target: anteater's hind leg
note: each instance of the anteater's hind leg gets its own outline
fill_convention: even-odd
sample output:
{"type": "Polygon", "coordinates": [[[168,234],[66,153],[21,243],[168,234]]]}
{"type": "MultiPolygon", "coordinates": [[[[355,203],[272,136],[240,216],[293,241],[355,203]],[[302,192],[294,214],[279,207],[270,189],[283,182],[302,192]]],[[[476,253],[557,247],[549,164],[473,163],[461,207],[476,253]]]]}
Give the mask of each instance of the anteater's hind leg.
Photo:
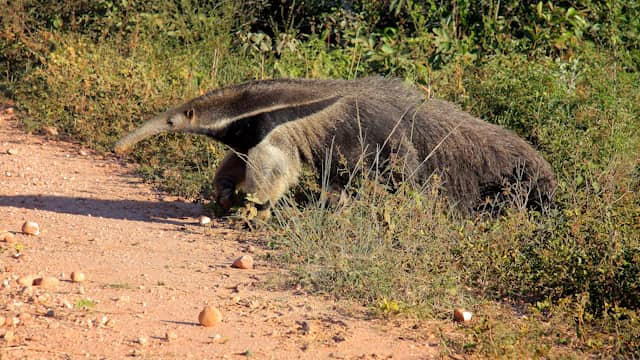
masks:
{"type": "Polygon", "coordinates": [[[289,145],[287,141],[278,141],[277,145],[273,145],[271,141],[265,141],[252,148],[248,153],[248,162],[246,166],[246,174],[244,188],[250,201],[255,203],[261,217],[268,217],[270,214],[270,207],[278,201],[288,190],[293,185],[297,182],[301,169],[300,159],[294,147],[289,145]]]}
{"type": "Polygon", "coordinates": [[[224,211],[228,211],[234,203],[235,194],[237,189],[242,186],[246,175],[246,161],[238,156],[235,152],[229,151],[226,155],[221,164],[217,170],[213,181],[216,195],[216,202],[224,211]]]}

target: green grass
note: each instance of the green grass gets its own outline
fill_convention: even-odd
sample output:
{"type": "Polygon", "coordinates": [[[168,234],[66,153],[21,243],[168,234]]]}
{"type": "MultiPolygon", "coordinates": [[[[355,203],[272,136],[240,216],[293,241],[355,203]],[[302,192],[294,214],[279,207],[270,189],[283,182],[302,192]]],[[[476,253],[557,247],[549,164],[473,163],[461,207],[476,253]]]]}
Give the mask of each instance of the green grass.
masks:
{"type": "Polygon", "coordinates": [[[272,230],[275,235],[272,242],[282,252],[280,261],[289,261],[297,265],[293,271],[296,281],[317,292],[347,295],[369,305],[374,312],[383,313],[403,311],[418,312],[428,316],[442,317],[452,305],[465,303],[464,293],[459,291],[457,284],[459,276],[454,267],[442,265],[455,263],[455,259],[451,250],[456,236],[455,228],[442,213],[444,204],[411,191],[392,194],[371,182],[366,182],[357,190],[358,198],[348,200],[348,204],[332,211],[324,206],[292,207],[283,207],[277,210],[272,230]]]}
{"type": "Polygon", "coordinates": [[[90,310],[94,308],[95,308],[96,304],[93,300],[84,298],[80,298],[76,300],[75,304],[75,308],[81,310],[90,310]]]}
{"type": "MultiPolygon", "coordinates": [[[[55,126],[63,137],[108,153],[116,139],[153,114],[207,90],[253,78],[272,77],[352,78],[373,74],[401,76],[437,96],[454,101],[473,114],[516,131],[534,145],[550,162],[558,176],[557,208],[541,213],[512,211],[496,218],[461,219],[435,194],[419,194],[405,187],[392,194],[364,178],[346,202],[334,207],[318,200],[319,189],[308,176],[291,196],[300,201],[278,207],[268,228],[273,260],[290,267],[290,283],[300,283],[311,292],[363,303],[374,317],[412,317],[442,320],[442,347],[446,352],[481,357],[537,357],[566,358],[640,356],[640,259],[640,99],[638,65],[637,4],[575,2],[574,12],[557,4],[538,8],[503,7],[499,17],[486,17],[483,11],[494,2],[485,1],[477,8],[459,1],[458,26],[440,17],[455,11],[447,8],[427,10],[415,1],[392,2],[396,16],[376,3],[363,2],[360,13],[351,15],[343,11],[303,16],[298,29],[295,17],[266,31],[254,17],[260,10],[244,9],[247,17],[237,17],[237,1],[202,7],[194,2],[97,2],[78,10],[72,2],[12,2],[0,20],[0,90],[16,102],[26,131],[38,132],[45,126],[55,126]],[[466,327],[448,323],[452,308],[462,306],[472,309],[476,320],[466,327]],[[315,15],[325,27],[301,33],[315,15]],[[379,28],[385,21],[399,28],[379,28]]],[[[164,135],[143,142],[129,158],[138,163],[141,177],[172,193],[201,200],[212,194],[211,180],[224,148],[198,136],[164,135]]],[[[130,288],[130,284],[110,284],[114,288],[130,288]]]]}

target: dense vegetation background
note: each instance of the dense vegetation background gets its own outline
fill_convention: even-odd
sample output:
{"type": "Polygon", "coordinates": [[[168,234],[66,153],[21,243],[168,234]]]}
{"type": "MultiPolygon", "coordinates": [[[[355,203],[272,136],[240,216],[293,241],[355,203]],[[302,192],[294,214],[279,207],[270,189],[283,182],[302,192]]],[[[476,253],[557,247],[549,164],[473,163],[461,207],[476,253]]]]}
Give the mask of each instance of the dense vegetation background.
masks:
{"type": "MultiPolygon", "coordinates": [[[[369,306],[373,316],[447,317],[452,306],[464,305],[474,309],[482,320],[442,338],[448,351],[489,356],[581,357],[587,355],[640,357],[640,120],[640,1],[590,1],[586,0],[535,2],[509,0],[453,1],[406,0],[366,1],[247,1],[0,0],[0,91],[18,104],[26,131],[37,132],[54,125],[63,137],[107,152],[117,138],[150,115],[210,89],[250,79],[279,77],[354,78],[374,74],[402,77],[431,96],[449,99],[476,115],[516,131],[534,145],[551,163],[559,177],[557,208],[540,213],[514,209],[498,218],[459,219],[436,197],[406,189],[392,194],[364,181],[359,185],[360,196],[341,208],[328,208],[319,200],[304,206],[282,206],[276,213],[269,243],[278,261],[291,263],[292,281],[301,282],[315,291],[358,300],[369,306]]],[[[196,136],[167,135],[145,142],[131,157],[140,163],[141,173],[168,191],[194,198],[205,198],[211,193],[210,180],[224,148],[196,136]]]]}

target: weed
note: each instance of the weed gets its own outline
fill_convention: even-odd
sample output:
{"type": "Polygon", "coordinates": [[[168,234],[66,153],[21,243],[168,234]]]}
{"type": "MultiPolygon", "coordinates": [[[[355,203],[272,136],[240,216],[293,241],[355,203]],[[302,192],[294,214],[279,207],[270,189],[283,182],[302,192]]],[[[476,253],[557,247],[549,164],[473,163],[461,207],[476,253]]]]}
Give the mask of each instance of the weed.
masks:
{"type": "Polygon", "coordinates": [[[76,300],[75,304],[75,308],[79,310],[89,310],[93,309],[96,305],[96,304],[93,300],[85,298],[80,298],[76,300]]]}
{"type": "Polygon", "coordinates": [[[19,254],[23,252],[25,247],[24,244],[20,243],[17,243],[13,245],[13,246],[17,254],[19,254]]]}

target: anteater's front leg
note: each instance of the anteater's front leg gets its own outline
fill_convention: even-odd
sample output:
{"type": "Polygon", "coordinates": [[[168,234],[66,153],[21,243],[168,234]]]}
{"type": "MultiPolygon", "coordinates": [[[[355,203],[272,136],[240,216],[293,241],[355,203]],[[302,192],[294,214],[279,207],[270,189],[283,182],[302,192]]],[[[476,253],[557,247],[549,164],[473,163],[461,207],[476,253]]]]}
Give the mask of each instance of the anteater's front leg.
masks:
{"type": "Polygon", "coordinates": [[[297,182],[301,169],[300,159],[294,147],[289,145],[286,141],[275,141],[266,141],[257,145],[248,152],[248,162],[246,166],[246,174],[244,188],[250,201],[255,203],[262,217],[268,217],[270,213],[269,208],[279,200],[288,190],[293,185],[297,182]]]}
{"type": "Polygon", "coordinates": [[[221,164],[217,170],[213,181],[216,195],[216,202],[223,210],[228,211],[233,204],[236,191],[244,182],[246,174],[246,161],[238,156],[235,152],[229,151],[221,162],[221,164]]]}

